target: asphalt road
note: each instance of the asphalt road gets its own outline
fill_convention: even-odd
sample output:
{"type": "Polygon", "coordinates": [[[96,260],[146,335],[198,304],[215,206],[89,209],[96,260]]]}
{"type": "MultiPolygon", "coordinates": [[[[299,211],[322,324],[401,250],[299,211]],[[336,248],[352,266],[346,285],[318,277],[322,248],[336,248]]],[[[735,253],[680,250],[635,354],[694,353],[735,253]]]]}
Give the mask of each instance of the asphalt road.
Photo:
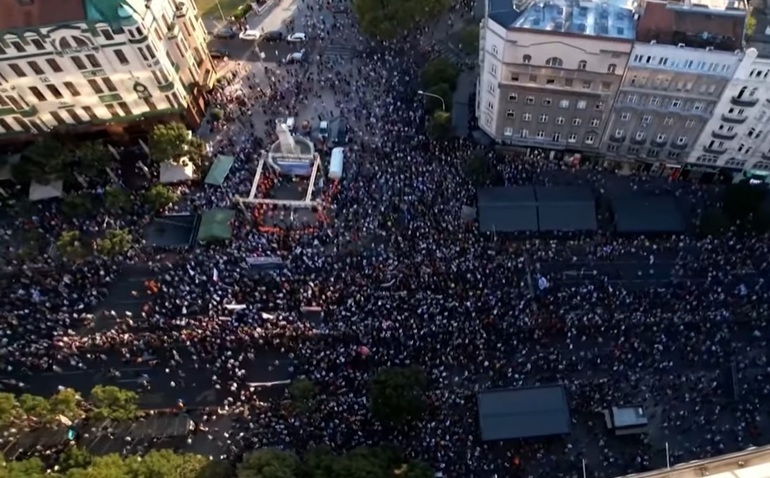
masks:
{"type": "Polygon", "coordinates": [[[251,40],[231,39],[211,39],[208,44],[209,51],[223,51],[228,52],[229,58],[233,61],[245,61],[259,63],[259,55],[256,50],[257,46],[262,53],[264,63],[273,65],[283,63],[289,54],[293,53],[312,46],[301,43],[277,42],[268,43],[264,42],[257,43],[251,40]]]}

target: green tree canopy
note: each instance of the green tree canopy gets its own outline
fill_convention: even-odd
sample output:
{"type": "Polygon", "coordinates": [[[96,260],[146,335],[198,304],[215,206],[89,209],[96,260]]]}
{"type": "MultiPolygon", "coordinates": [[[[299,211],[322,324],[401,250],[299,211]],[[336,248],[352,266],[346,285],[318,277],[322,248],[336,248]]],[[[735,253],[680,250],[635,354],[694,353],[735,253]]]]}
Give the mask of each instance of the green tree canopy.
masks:
{"type": "Polygon", "coordinates": [[[425,91],[428,93],[438,96],[444,100],[444,104],[437,98],[425,95],[426,108],[426,112],[431,115],[437,111],[442,111],[442,108],[446,108],[445,111],[451,111],[452,103],[452,91],[448,84],[438,84],[425,91]]]}
{"type": "Polygon", "coordinates": [[[21,416],[21,409],[14,395],[10,393],[0,392],[0,424],[4,425],[8,425],[12,423],[21,416]]]}
{"type": "Polygon", "coordinates": [[[185,157],[187,145],[190,140],[190,133],[186,126],[178,122],[155,125],[149,137],[149,148],[152,159],[158,162],[163,162],[167,161],[176,163],[185,157]]]}
{"type": "Polygon", "coordinates": [[[84,242],[79,231],[74,230],[72,231],[64,231],[59,237],[56,243],[57,250],[62,257],[68,260],[81,260],[88,254],[88,247],[84,242]]]}
{"type": "Polygon", "coordinates": [[[53,180],[65,178],[70,171],[72,160],[65,145],[51,136],[44,136],[33,143],[23,151],[19,162],[13,166],[12,171],[13,177],[19,182],[34,181],[44,185],[53,180]]]}
{"type": "Polygon", "coordinates": [[[334,455],[328,446],[319,446],[308,451],[303,457],[302,463],[298,473],[299,478],[336,478],[335,471],[336,463],[338,458],[334,455]]]}
{"type": "Polygon", "coordinates": [[[94,408],[91,414],[94,418],[124,421],[136,418],[138,413],[138,396],[135,392],[112,386],[97,385],[91,390],[90,401],[94,408]]]}
{"type": "Polygon", "coordinates": [[[447,85],[451,91],[455,90],[460,71],[458,67],[448,60],[442,58],[438,58],[427,63],[421,73],[421,82],[423,89],[428,90],[435,86],[443,84],[447,85]]]}
{"type": "Polygon", "coordinates": [[[90,194],[84,193],[79,194],[69,194],[62,199],[61,206],[61,210],[68,218],[78,218],[92,214],[94,210],[94,203],[93,198],[90,194]]]}
{"type": "Polygon", "coordinates": [[[175,202],[179,199],[179,195],[170,188],[161,184],[155,184],[145,194],[145,201],[149,208],[154,211],[158,211],[163,209],[175,202]]]}
{"type": "MultiPolygon", "coordinates": [[[[65,476],[67,478],[130,478],[133,476],[154,476],[152,475],[140,475],[138,474],[130,475],[128,463],[130,459],[124,460],[119,454],[111,454],[107,455],[94,457],[88,468],[75,468],[68,471],[65,476]]],[[[159,476],[156,478],[165,478],[159,476]]]]}
{"type": "Polygon", "coordinates": [[[75,164],[74,167],[77,172],[89,177],[98,178],[102,178],[106,176],[106,170],[114,165],[114,156],[101,141],[88,141],[76,144],[72,150],[75,164]]]}
{"type": "Polygon", "coordinates": [[[126,253],[131,248],[132,242],[132,238],[128,230],[122,229],[112,229],[106,231],[104,236],[95,241],[95,249],[101,256],[112,257],[126,253]]]}
{"type": "Polygon", "coordinates": [[[81,468],[86,468],[90,466],[93,460],[93,456],[86,450],[77,446],[69,446],[59,457],[58,464],[61,470],[65,473],[72,469],[81,468]]]}
{"type": "Polygon", "coordinates": [[[19,404],[21,409],[27,417],[29,419],[42,422],[50,422],[52,417],[50,404],[44,397],[28,394],[24,394],[19,397],[19,404]]]}
{"type": "Polygon", "coordinates": [[[420,22],[434,19],[450,7],[451,0],[353,0],[352,7],[358,18],[361,31],[367,35],[382,40],[391,40],[404,34],[420,22]]]}
{"type": "Polygon", "coordinates": [[[294,478],[299,468],[299,461],[296,455],[290,452],[274,449],[260,449],[253,452],[247,453],[237,468],[237,478],[294,478]]]}
{"type": "Polygon", "coordinates": [[[36,457],[21,461],[12,461],[0,463],[0,478],[44,478],[47,476],[44,464],[39,458],[36,457]]]}
{"type": "Polygon", "coordinates": [[[451,135],[452,130],[451,117],[451,113],[442,111],[435,111],[430,120],[428,130],[428,135],[434,139],[444,139],[451,135]]]}
{"type": "Polygon", "coordinates": [[[124,211],[130,209],[132,202],[130,194],[126,190],[119,186],[112,186],[106,188],[104,192],[104,199],[106,207],[111,211],[115,212],[124,211]]]}
{"type": "Polygon", "coordinates": [[[292,409],[297,412],[302,413],[306,412],[312,408],[316,392],[316,386],[311,380],[303,377],[293,380],[288,389],[291,400],[292,409]]]}
{"type": "Polygon", "coordinates": [[[418,419],[425,410],[426,404],[427,377],[422,369],[418,367],[409,367],[405,368],[384,368],[378,371],[370,385],[370,401],[372,414],[381,422],[396,425],[402,425],[411,420],[418,419]]]}
{"type": "Polygon", "coordinates": [[[70,388],[64,388],[52,396],[49,400],[51,411],[54,416],[63,416],[67,418],[71,421],[74,421],[82,417],[84,414],[80,407],[81,398],[77,392],[70,388]]]}

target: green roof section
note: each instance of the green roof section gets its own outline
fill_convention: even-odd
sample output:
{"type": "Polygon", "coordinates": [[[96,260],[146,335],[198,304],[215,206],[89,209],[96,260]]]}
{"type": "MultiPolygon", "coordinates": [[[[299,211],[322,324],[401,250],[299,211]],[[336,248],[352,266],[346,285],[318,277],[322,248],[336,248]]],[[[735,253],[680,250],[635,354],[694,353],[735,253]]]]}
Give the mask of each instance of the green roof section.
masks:
{"type": "Polygon", "coordinates": [[[218,186],[222,186],[231,168],[235,161],[235,158],[231,156],[219,155],[213,163],[204,181],[207,184],[218,186]]]}
{"type": "Polygon", "coordinates": [[[197,236],[197,240],[207,242],[222,240],[229,240],[232,236],[232,226],[231,224],[235,217],[235,211],[230,209],[219,208],[206,211],[202,214],[199,228],[197,236]]]}
{"type": "Polygon", "coordinates": [[[91,22],[104,22],[113,25],[132,25],[137,23],[133,13],[137,13],[129,1],[121,0],[83,0],[87,20],[91,22]]]}

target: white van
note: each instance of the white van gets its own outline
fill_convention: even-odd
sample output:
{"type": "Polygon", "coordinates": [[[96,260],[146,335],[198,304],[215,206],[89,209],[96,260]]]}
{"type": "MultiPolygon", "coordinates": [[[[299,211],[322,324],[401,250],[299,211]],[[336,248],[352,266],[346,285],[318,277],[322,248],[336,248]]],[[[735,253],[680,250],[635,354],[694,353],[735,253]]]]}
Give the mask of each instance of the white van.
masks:
{"type": "Polygon", "coordinates": [[[334,180],[338,180],[342,177],[344,166],[344,148],[340,147],[336,147],[332,149],[329,168],[328,177],[334,180]]]}
{"type": "Polygon", "coordinates": [[[289,117],[288,119],[287,117],[286,123],[285,123],[289,131],[293,131],[295,127],[295,117],[289,117]]]}

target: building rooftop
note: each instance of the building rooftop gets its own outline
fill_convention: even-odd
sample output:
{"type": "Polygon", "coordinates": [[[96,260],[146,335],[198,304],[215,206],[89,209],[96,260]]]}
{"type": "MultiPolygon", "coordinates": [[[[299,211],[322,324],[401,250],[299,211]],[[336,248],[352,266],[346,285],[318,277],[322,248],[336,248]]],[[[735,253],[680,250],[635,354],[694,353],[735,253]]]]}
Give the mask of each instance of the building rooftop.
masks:
{"type": "Polygon", "coordinates": [[[574,0],[546,0],[531,3],[514,22],[511,26],[518,28],[612,38],[632,40],[635,35],[634,28],[635,22],[633,9],[629,0],[584,1],[574,0]]]}
{"type": "Polygon", "coordinates": [[[680,45],[696,48],[710,48],[723,51],[732,51],[742,49],[745,19],[747,12],[744,2],[737,0],[704,0],[679,2],[675,1],[667,2],[649,0],[645,3],[637,23],[636,40],[642,42],[653,42],[670,45],[680,45]]]}
{"type": "Polygon", "coordinates": [[[753,33],[749,39],[749,42],[746,48],[755,48],[757,51],[757,57],[766,59],[770,58],[770,18],[762,12],[759,12],[757,8],[754,8],[750,14],[756,19],[756,25],[753,33]]]}
{"type": "Polygon", "coordinates": [[[621,478],[701,478],[705,476],[712,478],[767,478],[770,474],[770,445],[720,456],[676,465],[669,469],[664,469],[629,475],[621,478]]]}
{"type": "Polygon", "coordinates": [[[82,22],[86,21],[97,22],[104,22],[112,24],[125,23],[134,23],[133,16],[134,7],[130,0],[0,0],[0,11],[4,11],[0,18],[0,30],[10,30],[32,28],[40,26],[82,22]]]}

